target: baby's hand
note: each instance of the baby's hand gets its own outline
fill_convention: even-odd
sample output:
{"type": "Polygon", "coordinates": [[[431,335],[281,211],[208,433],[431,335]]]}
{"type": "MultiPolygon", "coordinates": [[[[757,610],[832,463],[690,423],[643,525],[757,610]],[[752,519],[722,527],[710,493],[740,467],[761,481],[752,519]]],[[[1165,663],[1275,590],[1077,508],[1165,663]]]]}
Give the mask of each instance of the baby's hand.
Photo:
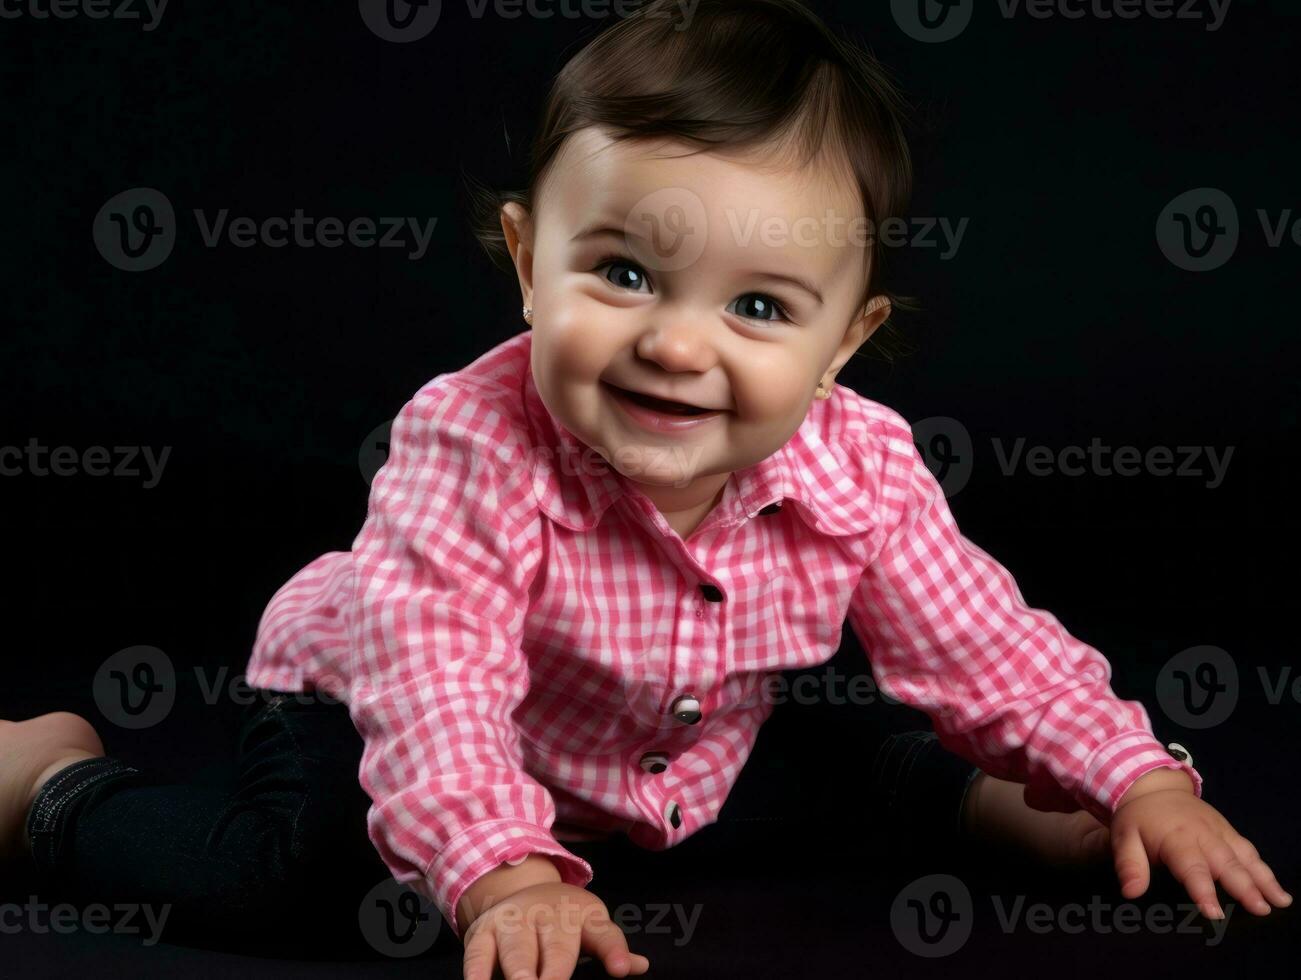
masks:
{"type": "Polygon", "coordinates": [[[570,980],[581,949],[598,957],[612,978],[644,974],[650,966],[647,957],[631,954],[622,930],[611,919],[603,902],[595,894],[576,886],[554,881],[526,887],[486,909],[471,924],[464,937],[464,980],[491,980],[494,965],[500,960],[503,975],[511,980],[570,980]]]}
{"type": "Polygon", "coordinates": [[[1218,902],[1215,882],[1216,878],[1252,912],[1263,916],[1271,910],[1270,902],[1277,906],[1289,906],[1292,900],[1250,842],[1235,831],[1225,818],[1193,793],[1191,780],[1186,773],[1166,768],[1145,774],[1130,787],[1112,816],[1110,830],[1116,870],[1124,897],[1131,899],[1144,894],[1150,881],[1149,858],[1161,861],[1184,886],[1207,918],[1225,918],[1218,902]]]}

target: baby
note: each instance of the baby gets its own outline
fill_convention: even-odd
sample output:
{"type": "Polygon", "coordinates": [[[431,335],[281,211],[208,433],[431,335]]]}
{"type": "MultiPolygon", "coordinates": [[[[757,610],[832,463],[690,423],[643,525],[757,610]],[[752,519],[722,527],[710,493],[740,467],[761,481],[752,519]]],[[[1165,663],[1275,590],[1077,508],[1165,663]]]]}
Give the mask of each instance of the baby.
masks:
{"type": "MultiPolygon", "coordinates": [[[[1008,571],[961,535],[900,414],[835,383],[838,373],[900,303],[883,283],[883,244],[869,229],[904,210],[911,177],[898,97],[875,61],[831,32],[797,0],[698,0],[684,21],[679,0],[655,0],[602,32],[565,66],[548,97],[526,192],[490,198],[484,242],[511,260],[529,326],[458,371],[433,378],[397,414],[365,522],[350,551],[320,556],[275,593],[259,626],[247,680],[275,696],[249,715],[235,800],[245,839],[277,842],[259,866],[210,877],[206,892],[175,881],[131,881],[133,889],[199,903],[216,888],[236,888],[250,918],[294,876],[347,850],[314,822],[357,803],[343,788],[333,799],[309,773],[359,774],[370,839],[390,873],[435,903],[464,943],[467,980],[487,980],[498,963],[507,976],[569,977],[581,951],[597,956],[612,977],[646,972],[588,885],[594,870],[570,845],[621,833],[648,850],[670,847],[715,821],[773,705],[764,684],[778,672],[827,662],[847,620],[863,644],[881,691],[929,715],[941,744],[966,764],[955,830],[1023,845],[1045,859],[1111,854],[1126,899],[1145,892],[1153,860],[1166,864],[1207,916],[1220,918],[1215,880],[1258,915],[1291,901],[1250,843],[1201,798],[1201,778],[1185,754],[1162,747],[1142,706],[1112,693],[1109,663],[1046,612],[1027,607],[1008,571]],[[285,696],[300,691],[338,698],[347,729],[303,748],[310,712],[285,696]],[[268,774],[284,773],[287,787],[268,797],[268,774]]],[[[62,713],[0,728],[0,845],[67,881],[94,875],[79,840],[92,818],[146,790],[140,771],[109,757],[86,721],[62,713]]],[[[244,868],[225,827],[235,802],[206,809],[175,786],[146,812],[215,868],[244,868]]],[[[97,838],[102,849],[132,848],[124,836],[97,838]]]]}

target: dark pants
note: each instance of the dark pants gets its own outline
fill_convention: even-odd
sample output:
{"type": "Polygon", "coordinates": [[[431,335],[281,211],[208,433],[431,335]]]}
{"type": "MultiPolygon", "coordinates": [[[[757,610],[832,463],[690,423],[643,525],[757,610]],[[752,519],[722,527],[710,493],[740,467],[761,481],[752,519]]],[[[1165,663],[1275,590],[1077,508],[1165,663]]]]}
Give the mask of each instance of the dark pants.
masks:
{"type": "Polygon", "coordinates": [[[240,726],[236,775],[232,785],[166,781],[112,757],[76,763],[51,778],[35,799],[27,821],[34,861],[42,886],[86,902],[139,904],[167,910],[166,939],[257,950],[268,943],[305,952],[341,929],[356,934],[358,904],[370,889],[390,876],[367,837],[366,816],[370,802],[356,777],[363,745],[342,703],[276,692],[261,692],[244,710],[240,726]]]}
{"type": "MultiPolygon", "coordinates": [[[[265,946],[317,952],[358,942],[358,906],[390,876],[367,837],[366,816],[370,803],[357,778],[363,745],[342,703],[264,691],[244,710],[234,786],[166,782],[112,757],[78,762],[52,777],[35,800],[28,819],[34,862],[43,885],[86,902],[133,903],[168,910],[164,940],[260,951],[265,946]]],[[[810,748],[773,743],[767,726],[716,823],[696,834],[738,839],[768,829],[779,835],[815,832],[822,817],[840,815],[861,829],[866,811],[856,802],[867,798],[876,824],[933,841],[956,841],[958,812],[968,783],[978,769],[940,748],[931,732],[881,733],[865,754],[820,743],[815,750],[830,768],[820,772],[817,791],[808,787],[810,748]],[[783,765],[781,751],[806,754],[783,765]],[[776,751],[775,767],[762,761],[776,751]]],[[[565,844],[588,859],[587,841],[565,844]]]]}

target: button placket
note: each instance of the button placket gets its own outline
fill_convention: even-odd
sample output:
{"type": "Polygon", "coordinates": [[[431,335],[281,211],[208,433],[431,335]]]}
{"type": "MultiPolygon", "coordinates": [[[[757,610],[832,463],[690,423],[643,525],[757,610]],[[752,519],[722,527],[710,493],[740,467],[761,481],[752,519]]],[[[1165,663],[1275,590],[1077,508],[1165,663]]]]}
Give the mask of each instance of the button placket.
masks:
{"type": "MultiPolygon", "coordinates": [[[[689,725],[697,725],[703,717],[702,704],[694,692],[688,691],[675,698],[670,704],[670,712],[678,723],[689,725]]],[[[705,619],[705,602],[716,603],[724,602],[724,595],[719,587],[709,582],[699,582],[694,592],[693,606],[696,619],[705,619]]],[[[668,770],[670,755],[663,751],[647,751],[640,756],[638,763],[642,771],[650,775],[657,775],[668,770]]],[[[670,799],[665,802],[662,812],[663,819],[675,830],[682,826],[683,818],[680,805],[676,800],[670,799]]],[[[700,627],[716,630],[718,624],[708,627],[700,627]]],[[[691,644],[688,640],[688,651],[691,644]]]]}

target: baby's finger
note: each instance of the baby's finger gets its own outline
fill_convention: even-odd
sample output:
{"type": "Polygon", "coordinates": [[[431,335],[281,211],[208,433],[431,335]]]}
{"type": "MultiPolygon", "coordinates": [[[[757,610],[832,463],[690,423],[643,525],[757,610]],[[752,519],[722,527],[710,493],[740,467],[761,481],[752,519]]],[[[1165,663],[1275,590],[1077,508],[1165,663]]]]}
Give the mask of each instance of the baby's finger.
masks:
{"type": "Polygon", "coordinates": [[[1197,840],[1186,833],[1175,838],[1169,837],[1161,855],[1162,862],[1181,883],[1206,917],[1214,919],[1225,918],[1219,903],[1213,876],[1207,858],[1197,840]]]}
{"type": "Polygon", "coordinates": [[[1249,870],[1238,857],[1236,852],[1221,838],[1207,835],[1202,844],[1213,874],[1221,883],[1227,892],[1239,898],[1245,908],[1257,915],[1266,915],[1272,909],[1257,887],[1249,870]]]}
{"type": "Polygon", "coordinates": [[[1274,906],[1285,907],[1291,904],[1292,896],[1280,885],[1270,867],[1261,859],[1257,850],[1249,840],[1235,832],[1229,836],[1228,843],[1251,874],[1257,885],[1265,896],[1274,906]]]}
{"type": "Polygon", "coordinates": [[[510,923],[497,923],[499,956],[503,975],[511,980],[537,980],[538,960],[538,941],[533,924],[526,920],[521,922],[518,917],[512,917],[510,923]]]}
{"type": "Polygon", "coordinates": [[[463,980],[491,980],[493,968],[496,964],[496,943],[493,931],[489,928],[483,928],[467,933],[463,959],[463,980]]]}
{"type": "Polygon", "coordinates": [[[570,980],[577,965],[579,954],[579,936],[572,928],[550,922],[539,924],[538,931],[539,945],[541,950],[539,976],[541,980],[570,980]]]}
{"type": "Polygon", "coordinates": [[[1121,888],[1122,895],[1128,899],[1136,898],[1146,892],[1150,879],[1150,868],[1146,851],[1138,830],[1132,827],[1117,833],[1114,826],[1111,830],[1115,869],[1121,888]]]}
{"type": "Polygon", "coordinates": [[[635,959],[645,959],[642,957],[634,958],[628,948],[625,935],[620,928],[606,917],[585,920],[583,924],[583,947],[601,960],[608,974],[614,977],[623,977],[635,972],[643,972],[633,969],[636,965],[635,959]]]}

